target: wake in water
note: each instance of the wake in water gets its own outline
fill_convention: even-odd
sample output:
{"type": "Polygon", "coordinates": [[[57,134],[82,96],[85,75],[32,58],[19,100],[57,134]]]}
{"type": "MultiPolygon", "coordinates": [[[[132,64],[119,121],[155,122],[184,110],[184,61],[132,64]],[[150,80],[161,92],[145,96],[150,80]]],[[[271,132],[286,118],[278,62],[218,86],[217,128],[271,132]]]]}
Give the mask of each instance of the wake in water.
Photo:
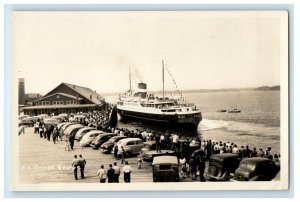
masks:
{"type": "Polygon", "coordinates": [[[218,130],[217,129],[221,130],[225,130],[228,132],[232,132],[236,134],[238,136],[251,136],[255,137],[255,136],[272,138],[273,139],[279,139],[280,135],[280,127],[267,126],[263,124],[259,124],[242,122],[233,121],[215,120],[203,119],[200,123],[198,127],[198,131],[201,135],[204,131],[218,130]]]}

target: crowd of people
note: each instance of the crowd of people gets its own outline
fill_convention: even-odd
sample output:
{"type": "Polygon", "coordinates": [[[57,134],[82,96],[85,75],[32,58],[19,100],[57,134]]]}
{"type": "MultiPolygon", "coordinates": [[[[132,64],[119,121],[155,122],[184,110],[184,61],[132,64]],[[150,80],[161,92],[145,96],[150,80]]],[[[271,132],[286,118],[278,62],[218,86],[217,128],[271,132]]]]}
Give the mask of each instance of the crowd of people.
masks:
{"type": "MultiPolygon", "coordinates": [[[[272,154],[272,150],[269,146],[265,151],[262,147],[258,149],[254,146],[252,150],[248,145],[237,146],[237,144],[228,142],[207,140],[202,140],[197,137],[186,137],[177,133],[168,131],[162,132],[137,129],[131,130],[127,128],[116,128],[109,124],[110,120],[110,115],[114,105],[107,104],[103,110],[85,113],[71,114],[65,117],[65,121],[73,122],[77,122],[85,126],[93,127],[104,132],[114,133],[119,136],[134,137],[139,138],[145,142],[154,140],[157,152],[161,152],[161,150],[171,150],[178,155],[180,167],[180,172],[183,178],[189,177],[203,181],[205,181],[204,176],[205,162],[210,160],[210,157],[215,154],[226,153],[231,153],[238,154],[241,158],[262,157],[268,158],[276,162],[280,162],[280,154],[272,154]],[[197,154],[193,156],[193,151],[200,150],[197,154]]],[[[62,129],[50,124],[45,124],[42,119],[38,119],[34,126],[34,133],[39,134],[40,137],[51,141],[51,136],[54,144],[58,141],[66,141],[66,145],[65,150],[69,151],[74,149],[74,144],[75,134],[65,136],[62,129]]],[[[115,183],[119,182],[120,169],[115,161],[114,165],[110,164],[108,169],[105,169],[102,164],[97,174],[99,177],[101,183],[105,182],[107,177],[109,183],[115,183]]],[[[81,160],[83,156],[79,155],[79,160],[75,156],[73,161],[74,175],[77,181],[77,167],[79,167],[81,172],[81,177],[84,178],[84,169],[86,162],[82,166],[81,160]]],[[[130,182],[130,175],[132,169],[125,160],[125,155],[122,155],[121,161],[125,163],[123,169],[125,182],[130,182]]],[[[138,159],[138,167],[141,168],[142,160],[138,159]]],[[[118,159],[116,152],[114,152],[116,159],[118,159]]]]}

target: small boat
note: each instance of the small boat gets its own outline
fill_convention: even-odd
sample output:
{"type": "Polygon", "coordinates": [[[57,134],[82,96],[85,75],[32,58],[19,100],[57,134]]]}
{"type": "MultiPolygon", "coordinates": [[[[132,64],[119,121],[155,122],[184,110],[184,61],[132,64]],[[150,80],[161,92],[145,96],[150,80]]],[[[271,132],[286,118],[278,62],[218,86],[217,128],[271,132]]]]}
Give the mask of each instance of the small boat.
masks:
{"type": "Polygon", "coordinates": [[[240,109],[236,109],[236,108],[232,110],[228,110],[228,113],[240,113],[242,111],[240,109]]]}
{"type": "Polygon", "coordinates": [[[219,109],[221,110],[217,110],[217,112],[227,112],[227,110],[225,109],[219,109]]]}

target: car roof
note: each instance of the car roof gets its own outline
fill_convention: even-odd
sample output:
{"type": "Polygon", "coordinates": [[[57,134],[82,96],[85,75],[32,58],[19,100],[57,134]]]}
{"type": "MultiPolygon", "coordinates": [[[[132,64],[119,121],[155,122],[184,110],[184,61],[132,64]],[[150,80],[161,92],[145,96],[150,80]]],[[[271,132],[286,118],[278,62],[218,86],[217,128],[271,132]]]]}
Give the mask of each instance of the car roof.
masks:
{"type": "Polygon", "coordinates": [[[159,157],[154,157],[152,165],[165,164],[174,164],[178,165],[178,160],[176,156],[157,156],[159,157]]]}
{"type": "Polygon", "coordinates": [[[104,136],[117,135],[114,133],[102,133],[104,134],[100,134],[99,137],[100,138],[104,137],[104,136]]]}
{"type": "Polygon", "coordinates": [[[95,130],[91,131],[85,134],[86,135],[98,133],[105,133],[102,131],[98,130],[95,130]]]}
{"type": "Polygon", "coordinates": [[[145,154],[160,154],[164,153],[167,154],[165,153],[172,154],[175,152],[171,150],[161,150],[161,152],[157,152],[156,150],[148,150],[150,151],[145,151],[145,154]]]}
{"type": "Polygon", "coordinates": [[[91,129],[96,129],[93,127],[86,127],[86,126],[82,128],[78,131],[81,131],[91,129]]]}
{"type": "Polygon", "coordinates": [[[242,163],[246,163],[255,164],[266,161],[272,161],[270,159],[261,157],[252,157],[254,158],[249,158],[242,160],[241,164],[242,163]]]}
{"type": "Polygon", "coordinates": [[[238,154],[228,153],[222,153],[220,154],[215,154],[210,157],[213,158],[217,158],[221,159],[226,158],[238,157],[239,155],[238,154]]]}
{"type": "Polygon", "coordinates": [[[109,139],[125,139],[127,137],[123,136],[114,136],[109,139]]]}
{"type": "Polygon", "coordinates": [[[139,138],[126,138],[119,140],[123,142],[121,143],[125,143],[131,141],[143,141],[139,138]]]}
{"type": "Polygon", "coordinates": [[[76,125],[72,125],[69,127],[67,128],[70,129],[68,128],[72,129],[84,127],[82,124],[74,124],[76,125]]]}

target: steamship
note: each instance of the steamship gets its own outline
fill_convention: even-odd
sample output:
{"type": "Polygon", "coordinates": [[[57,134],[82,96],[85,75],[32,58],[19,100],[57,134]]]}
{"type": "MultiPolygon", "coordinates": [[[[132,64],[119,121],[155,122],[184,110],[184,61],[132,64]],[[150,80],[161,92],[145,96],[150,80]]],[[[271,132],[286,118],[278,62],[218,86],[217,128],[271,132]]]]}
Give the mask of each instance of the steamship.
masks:
{"type": "Polygon", "coordinates": [[[129,80],[130,86],[129,90],[124,93],[119,95],[117,102],[117,110],[122,119],[127,119],[136,120],[140,121],[153,123],[156,125],[164,125],[184,127],[196,129],[199,123],[202,119],[202,115],[195,105],[191,103],[186,103],[182,97],[182,92],[180,97],[175,98],[165,96],[164,87],[164,62],[162,62],[163,66],[163,93],[162,97],[155,96],[154,94],[149,94],[147,91],[147,84],[142,82],[138,83],[137,90],[131,90],[131,73],[129,73],[129,80]]]}

